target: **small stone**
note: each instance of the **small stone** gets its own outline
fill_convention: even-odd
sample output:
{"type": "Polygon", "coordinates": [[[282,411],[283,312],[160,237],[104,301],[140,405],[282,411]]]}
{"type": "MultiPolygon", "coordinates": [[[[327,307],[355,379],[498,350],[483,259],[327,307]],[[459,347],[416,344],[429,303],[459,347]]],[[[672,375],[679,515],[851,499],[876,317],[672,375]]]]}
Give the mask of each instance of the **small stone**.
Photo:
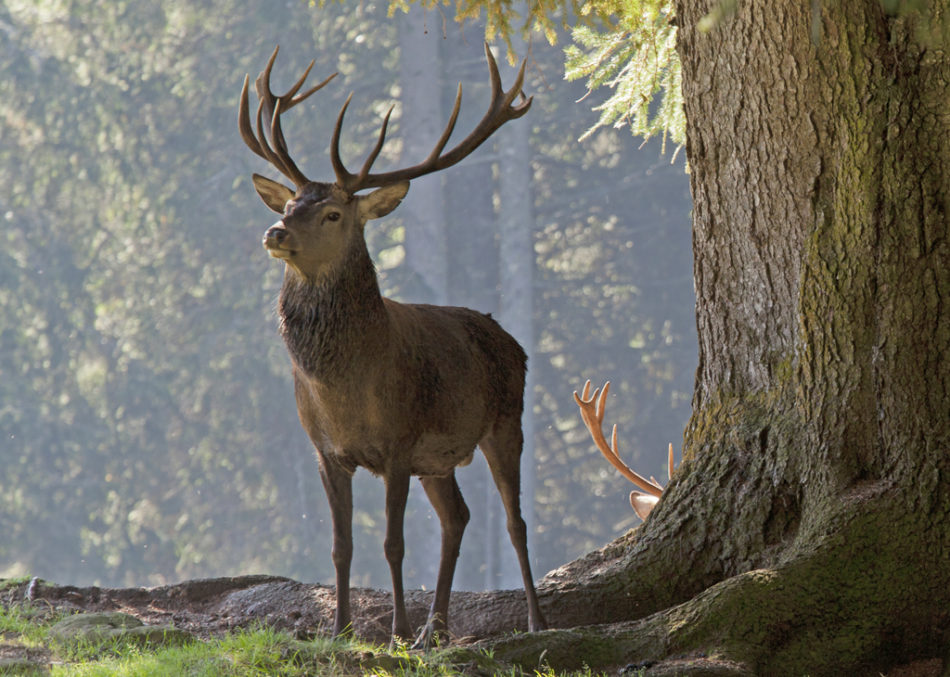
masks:
{"type": "Polygon", "coordinates": [[[130,615],[117,612],[105,612],[103,613],[81,613],[72,615],[53,625],[50,631],[51,638],[62,643],[69,643],[81,641],[100,641],[108,638],[113,630],[139,627],[143,625],[141,621],[130,615]]]}

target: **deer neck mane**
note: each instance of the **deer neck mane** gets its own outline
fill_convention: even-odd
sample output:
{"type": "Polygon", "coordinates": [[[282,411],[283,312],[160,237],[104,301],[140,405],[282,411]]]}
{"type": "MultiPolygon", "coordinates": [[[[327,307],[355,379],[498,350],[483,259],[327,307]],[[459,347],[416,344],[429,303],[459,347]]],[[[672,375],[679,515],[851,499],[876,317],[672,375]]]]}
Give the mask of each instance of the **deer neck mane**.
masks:
{"type": "Polygon", "coordinates": [[[387,317],[372,261],[364,245],[345,261],[320,279],[307,278],[287,266],[278,304],[280,331],[295,364],[310,376],[322,380],[330,380],[350,372],[364,356],[372,356],[373,346],[384,340],[387,317]]]}

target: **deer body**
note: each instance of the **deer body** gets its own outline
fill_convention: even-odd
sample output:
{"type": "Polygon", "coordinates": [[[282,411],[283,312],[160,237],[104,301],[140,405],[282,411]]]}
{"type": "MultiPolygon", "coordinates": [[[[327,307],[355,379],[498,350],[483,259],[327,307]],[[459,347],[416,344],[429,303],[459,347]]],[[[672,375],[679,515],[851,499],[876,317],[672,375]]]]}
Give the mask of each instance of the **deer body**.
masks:
{"type": "Polygon", "coordinates": [[[350,174],[339,159],[338,143],[345,105],[338,118],[330,153],[338,181],[332,184],[309,181],[290,159],[280,128],[280,114],[322,87],[328,81],[297,97],[307,73],[283,97],[271,94],[268,81],[277,51],[256,83],[260,100],[255,137],[247,110],[247,80],[241,98],[240,129],[247,145],[296,183],[296,190],[256,174],[253,184],[266,204],[283,217],[266,232],[262,243],[271,255],[287,263],[278,305],[281,333],[292,359],[297,408],[302,425],[313,442],[331,510],[337,605],[333,633],[341,634],[350,625],[349,578],[352,550],[352,474],[362,466],[384,479],[386,494],[386,530],[384,549],[393,581],[393,637],[410,638],[412,634],[405,607],[401,565],[404,553],[403,520],[411,475],[418,477],[441,522],[442,543],[435,594],[429,617],[416,643],[423,646],[447,627],[449,596],[462,536],[470,515],[455,480],[454,469],[470,462],[477,445],[484,453],[506,510],[508,531],[518,557],[528,604],[528,628],[533,631],[544,627],[528,559],[526,529],[520,510],[521,423],[526,357],[520,345],[489,316],[466,308],[396,303],[382,297],[363,233],[366,221],[391,213],[407,193],[410,179],[459,162],[504,122],[525,113],[531,101],[511,106],[521,86],[525,66],[511,91],[502,92],[495,63],[486,45],[493,88],[492,103],[482,123],[452,151],[442,154],[459,112],[461,89],[448,125],[430,157],[415,167],[379,175],[368,172],[384,141],[386,123],[374,149],[359,174],[350,174]],[[265,110],[271,119],[269,144],[262,123],[265,110]],[[357,192],[373,186],[375,191],[360,196],[357,192]]]}
{"type": "Polygon", "coordinates": [[[359,465],[382,477],[393,462],[408,466],[413,476],[445,476],[471,459],[475,447],[502,414],[520,416],[526,357],[519,344],[488,316],[465,308],[401,304],[379,297],[366,308],[365,301],[341,303],[348,296],[337,288],[332,295],[307,283],[288,271],[279,303],[282,333],[293,361],[296,396],[300,417],[312,440],[322,453],[352,471],[359,465]]]}

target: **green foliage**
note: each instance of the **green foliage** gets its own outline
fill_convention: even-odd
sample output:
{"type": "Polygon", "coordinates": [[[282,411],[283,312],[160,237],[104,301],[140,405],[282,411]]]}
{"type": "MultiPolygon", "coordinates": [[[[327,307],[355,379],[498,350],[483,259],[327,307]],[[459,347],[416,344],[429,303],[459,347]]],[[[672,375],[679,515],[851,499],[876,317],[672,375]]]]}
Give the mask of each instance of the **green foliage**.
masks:
{"type": "Polygon", "coordinates": [[[26,604],[6,605],[0,604],[0,637],[7,638],[15,638],[19,643],[29,646],[37,646],[44,643],[48,643],[48,631],[49,625],[62,618],[63,614],[52,612],[44,608],[26,604]]]}
{"type": "Polygon", "coordinates": [[[285,634],[262,627],[228,634],[222,637],[178,647],[161,648],[153,651],[127,646],[117,651],[107,647],[97,653],[89,654],[85,660],[75,659],[61,671],[65,675],[89,676],[100,675],[156,676],[176,674],[245,677],[261,675],[279,675],[288,677],[313,674],[357,674],[346,666],[359,662],[353,660],[357,647],[346,642],[321,639],[311,642],[301,642],[285,634]]]}
{"type": "Polygon", "coordinates": [[[672,3],[665,2],[633,3],[633,7],[617,8],[622,12],[617,23],[607,30],[599,31],[589,26],[577,26],[572,33],[573,45],[566,48],[566,77],[570,80],[586,78],[589,93],[605,86],[613,91],[606,101],[593,109],[600,112],[600,118],[580,139],[587,139],[599,128],[610,125],[617,127],[628,126],[633,134],[648,139],[657,134],[662,135],[664,151],[667,136],[680,148],[685,142],[685,118],[683,110],[680,63],[676,51],[676,33],[672,3]]]}

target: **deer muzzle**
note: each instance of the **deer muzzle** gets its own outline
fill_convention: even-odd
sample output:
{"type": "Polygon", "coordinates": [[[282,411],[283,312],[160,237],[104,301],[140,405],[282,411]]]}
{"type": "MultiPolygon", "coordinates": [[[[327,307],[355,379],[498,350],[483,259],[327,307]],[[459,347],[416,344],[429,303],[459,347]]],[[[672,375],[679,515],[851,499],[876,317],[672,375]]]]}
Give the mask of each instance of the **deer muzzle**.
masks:
{"type": "Polygon", "coordinates": [[[284,258],[293,252],[286,249],[282,246],[289,233],[281,221],[271,227],[266,231],[262,240],[262,244],[273,257],[284,258]]]}

